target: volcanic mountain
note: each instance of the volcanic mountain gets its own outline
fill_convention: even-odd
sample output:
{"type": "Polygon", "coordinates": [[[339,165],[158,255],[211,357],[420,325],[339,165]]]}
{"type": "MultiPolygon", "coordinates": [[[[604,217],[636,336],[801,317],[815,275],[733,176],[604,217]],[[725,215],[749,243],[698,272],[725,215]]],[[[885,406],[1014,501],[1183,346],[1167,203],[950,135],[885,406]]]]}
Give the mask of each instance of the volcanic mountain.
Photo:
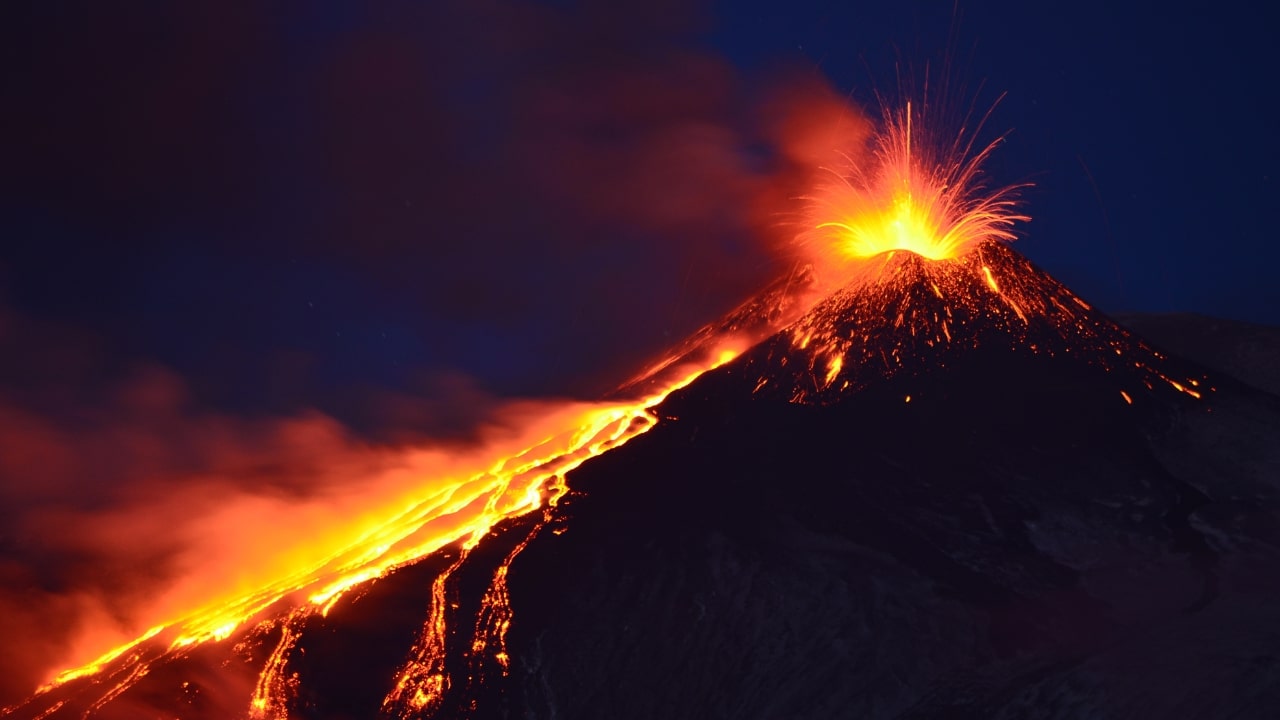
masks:
{"type": "Polygon", "coordinates": [[[1118,372],[1112,383],[1130,388],[1123,396],[1130,403],[1135,388],[1163,384],[1198,398],[1200,379],[1196,379],[1098,312],[1058,282],[1002,243],[987,242],[957,259],[937,263],[910,252],[888,252],[866,261],[854,282],[831,295],[793,325],[746,354],[742,374],[759,379],[755,390],[781,394],[793,402],[832,403],[900,373],[916,375],[968,358],[971,351],[994,345],[1013,354],[1028,353],[1051,357],[1073,355],[1082,362],[1118,372]],[[1180,374],[1181,383],[1168,374],[1180,374]]]}
{"type": "Polygon", "coordinates": [[[990,243],[954,262],[934,263],[906,253],[875,258],[866,276],[831,296],[789,327],[668,398],[657,410],[663,420],[653,432],[583,467],[570,478],[567,531],[531,546],[511,573],[513,674],[503,707],[513,715],[544,717],[906,718],[1269,717],[1280,704],[1280,611],[1271,600],[1280,588],[1280,400],[1160,352],[1107,318],[1007,247],[990,243]]]}
{"type": "MultiPolygon", "coordinates": [[[[707,372],[654,407],[652,429],[566,473],[567,494],[546,511],[505,521],[473,549],[448,548],[368,583],[323,615],[267,611],[268,620],[222,639],[131,666],[129,650],[98,676],[73,680],[10,712],[10,717],[258,717],[885,718],[1269,717],[1280,704],[1280,606],[1280,399],[1161,352],[1104,316],[1005,245],[990,241],[953,260],[933,261],[905,251],[871,257],[844,286],[727,364],[707,372]]],[[[776,290],[698,335],[690,347],[779,318],[776,290]]]]}

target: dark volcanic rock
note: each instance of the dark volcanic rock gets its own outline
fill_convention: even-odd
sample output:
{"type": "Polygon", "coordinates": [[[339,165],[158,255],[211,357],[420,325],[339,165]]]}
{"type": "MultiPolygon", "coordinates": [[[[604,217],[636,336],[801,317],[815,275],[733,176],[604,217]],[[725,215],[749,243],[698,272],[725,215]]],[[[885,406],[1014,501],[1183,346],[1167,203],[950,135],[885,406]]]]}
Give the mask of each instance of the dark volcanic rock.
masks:
{"type": "Polygon", "coordinates": [[[1280,533],[1280,400],[1225,381],[1202,402],[1161,387],[1124,404],[1105,369],[1068,360],[978,348],[941,371],[894,378],[826,408],[751,397],[752,386],[730,368],[707,376],[660,407],[665,419],[656,430],[574,472],[566,533],[534,543],[513,567],[512,676],[495,716],[582,718],[1073,718],[1273,717],[1280,702],[1280,533]]]}
{"type": "Polygon", "coordinates": [[[1230,375],[1257,388],[1280,395],[1280,328],[1187,313],[1168,314],[1126,314],[1116,317],[1120,322],[1169,351],[1230,375]]]}
{"type": "MultiPolygon", "coordinates": [[[[361,587],[325,616],[307,615],[279,677],[298,694],[287,701],[290,719],[374,718],[418,636],[439,578],[448,629],[442,644],[447,672],[436,717],[597,719],[950,718],[1275,718],[1280,697],[1280,397],[1265,392],[1268,365],[1247,366],[1258,334],[1213,332],[1211,347],[1198,352],[1179,343],[1201,331],[1156,331],[1155,345],[1185,352],[1204,366],[1222,365],[1249,385],[1170,356],[1120,327],[1002,245],[951,269],[890,257],[875,282],[836,293],[783,331],[666,399],[653,430],[569,473],[570,492],[545,527],[537,513],[501,524],[449,576],[460,549],[451,547],[361,587]],[[510,567],[509,676],[494,651],[474,652],[472,644],[495,567],[536,533],[510,567]]],[[[125,659],[106,673],[54,689],[45,704],[21,708],[13,717],[241,717],[266,660],[287,636],[278,620],[249,625],[228,640],[170,653],[150,666],[125,659]],[[139,666],[146,673],[117,698],[110,686],[139,666]]],[[[728,330],[759,331],[754,314],[772,303],[749,303],[728,319],[728,330]]],[[[676,355],[714,350],[715,327],[676,355]]]]}

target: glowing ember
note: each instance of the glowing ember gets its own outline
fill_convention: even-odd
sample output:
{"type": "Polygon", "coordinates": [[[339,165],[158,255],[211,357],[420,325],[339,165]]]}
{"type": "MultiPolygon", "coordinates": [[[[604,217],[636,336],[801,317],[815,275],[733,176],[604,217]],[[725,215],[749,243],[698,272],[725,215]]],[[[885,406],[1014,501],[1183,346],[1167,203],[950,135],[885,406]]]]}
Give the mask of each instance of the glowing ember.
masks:
{"type": "Polygon", "coordinates": [[[437,710],[445,692],[450,688],[450,679],[446,669],[447,609],[447,585],[453,573],[461,567],[467,556],[465,549],[451,565],[437,576],[433,583],[428,618],[411,652],[411,656],[399,673],[394,687],[384,700],[382,709],[385,714],[397,709],[401,717],[432,714],[437,710]]]}
{"type": "MultiPolygon", "coordinates": [[[[990,338],[1015,339],[1014,349],[1045,355],[1074,353],[1088,363],[1133,369],[1149,390],[1159,383],[1197,399],[1194,379],[1175,380],[1157,368],[1163,358],[1006,246],[1016,223],[1030,219],[1016,211],[1016,185],[989,191],[983,184],[981,168],[1001,139],[974,151],[976,135],[986,118],[970,134],[963,130],[949,139],[923,129],[924,114],[909,102],[900,112],[885,111],[882,127],[866,160],[848,157],[839,169],[828,169],[830,179],[807,198],[807,230],[798,238],[827,297],[789,325],[787,330],[748,353],[742,363],[756,394],[780,393],[791,402],[826,403],[864,389],[872,382],[908,371],[917,372],[946,365],[955,351],[973,348],[990,338]]],[[[1132,396],[1122,390],[1122,397],[1132,405],[1132,396]]]]}
{"type": "Polygon", "coordinates": [[[922,119],[909,102],[897,115],[887,111],[868,163],[846,158],[845,166],[827,169],[833,178],[809,197],[810,230],[801,238],[819,267],[840,277],[857,261],[891,251],[905,250],[932,260],[955,259],[985,240],[1013,240],[1012,225],[1028,218],[1015,212],[1014,186],[987,193],[981,181],[981,166],[1000,141],[995,141],[973,154],[973,135],[958,134],[951,143],[937,143],[919,128],[922,119]]]}
{"type": "MultiPolygon", "coordinates": [[[[1193,398],[1201,398],[1197,378],[1174,378],[1161,368],[1165,357],[1079,299],[1068,289],[1000,242],[988,241],[955,260],[931,261],[907,252],[892,252],[864,261],[854,281],[825,299],[783,332],[750,350],[739,363],[759,394],[781,393],[790,402],[824,404],[835,402],[884,379],[948,366],[959,354],[993,342],[1009,345],[1009,351],[1054,357],[1067,355],[1116,373],[1117,378],[1140,383],[1150,390],[1160,385],[1193,398]]],[[[1133,391],[1116,388],[1127,403],[1134,404],[1133,391]]]]}

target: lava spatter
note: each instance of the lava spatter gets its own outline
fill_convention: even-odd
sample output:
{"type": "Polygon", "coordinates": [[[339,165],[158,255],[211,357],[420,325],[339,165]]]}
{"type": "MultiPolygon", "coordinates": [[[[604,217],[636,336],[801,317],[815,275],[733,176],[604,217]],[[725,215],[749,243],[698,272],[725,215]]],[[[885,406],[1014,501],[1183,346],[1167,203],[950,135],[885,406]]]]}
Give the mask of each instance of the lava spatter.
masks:
{"type": "Polygon", "coordinates": [[[757,393],[780,393],[793,402],[828,403],[855,393],[877,380],[946,365],[954,354],[987,343],[1003,343],[1019,351],[1049,354],[1072,353],[1102,367],[1136,372],[1133,381],[1151,388],[1158,384],[1199,398],[1196,378],[1176,379],[1158,368],[1162,357],[1010,248],[1016,224],[1031,219],[1019,211],[1018,185],[988,189],[982,166],[1003,138],[975,150],[977,135],[986,119],[947,138],[918,105],[909,102],[899,110],[887,110],[868,157],[833,165],[824,181],[806,200],[806,228],[797,239],[813,280],[829,294],[781,333],[760,344],[739,361],[757,393]]]}
{"type": "Polygon", "coordinates": [[[1002,140],[998,139],[975,152],[976,137],[982,123],[972,132],[962,130],[943,142],[940,123],[930,123],[919,105],[908,102],[900,110],[887,110],[867,158],[842,158],[828,167],[821,183],[806,199],[806,225],[797,240],[821,277],[842,286],[848,275],[861,273],[861,263],[887,252],[906,251],[933,261],[957,259],[984,242],[1014,240],[1013,226],[1030,218],[1018,211],[1018,185],[987,189],[982,166],[1002,140]]]}
{"type": "Polygon", "coordinates": [[[1010,352],[1056,356],[1070,355],[1106,371],[1114,371],[1128,404],[1138,387],[1165,387],[1198,399],[1203,378],[1174,376],[1172,370],[1162,369],[1163,356],[1101,313],[1003,243],[989,241],[954,259],[933,261],[907,251],[891,251],[862,262],[859,275],[784,331],[754,348],[738,361],[759,394],[780,393],[793,402],[827,404],[845,398],[879,381],[903,374],[919,374],[946,366],[969,351],[990,345],[1005,346],[1010,352]]]}

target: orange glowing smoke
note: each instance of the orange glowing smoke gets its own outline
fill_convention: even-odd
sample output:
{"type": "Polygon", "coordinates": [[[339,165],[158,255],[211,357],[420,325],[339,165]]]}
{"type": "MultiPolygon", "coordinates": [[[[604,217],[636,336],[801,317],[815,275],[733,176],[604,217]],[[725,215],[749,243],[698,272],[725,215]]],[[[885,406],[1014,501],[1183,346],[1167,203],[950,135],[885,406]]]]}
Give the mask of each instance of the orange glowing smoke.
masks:
{"type": "MultiPolygon", "coordinates": [[[[327,614],[350,590],[451,545],[462,552],[452,567],[437,578],[423,631],[386,702],[385,711],[412,714],[433,705],[450,683],[442,652],[448,614],[443,592],[452,572],[498,523],[552,505],[566,490],[564,476],[585,461],[650,430],[658,419],[648,410],[704,372],[737,356],[747,345],[723,334],[715,351],[698,364],[676,363],[655,374],[652,393],[639,398],[601,403],[562,402],[539,405],[534,416],[519,417],[520,431],[498,434],[460,460],[429,451],[414,451],[382,461],[382,476],[366,477],[348,503],[310,526],[317,531],[288,545],[259,544],[261,579],[245,577],[236,586],[199,594],[180,590],[156,603],[143,621],[152,628],[111,650],[99,645],[97,659],[61,672],[24,704],[0,711],[1,716],[20,709],[42,717],[67,704],[59,689],[79,681],[84,705],[93,713],[133,687],[158,664],[186,656],[197,645],[249,634],[279,637],[247,702],[250,718],[285,718],[298,684],[288,665],[309,620],[327,614]],[[372,498],[357,505],[359,495],[372,498]]],[[[525,543],[519,544],[498,569],[477,622],[473,653],[491,652],[505,672],[505,636],[510,619],[505,582],[507,568],[525,543]]],[[[208,578],[192,587],[209,589],[208,578]]],[[[263,514],[259,519],[268,528],[273,523],[263,514]]],[[[244,508],[234,510],[235,517],[245,518],[244,508]]]]}
{"type": "Polygon", "coordinates": [[[939,142],[940,135],[923,129],[924,116],[909,102],[898,112],[885,111],[883,125],[866,160],[845,155],[841,166],[825,169],[829,177],[808,199],[808,228],[800,239],[818,269],[839,279],[842,285],[849,267],[864,259],[895,250],[906,250],[931,260],[955,259],[986,240],[1013,240],[1012,225],[1029,218],[1016,212],[1016,186],[990,191],[983,185],[981,166],[1001,140],[997,140],[974,153],[975,133],[960,132],[949,142],[939,142]]]}

